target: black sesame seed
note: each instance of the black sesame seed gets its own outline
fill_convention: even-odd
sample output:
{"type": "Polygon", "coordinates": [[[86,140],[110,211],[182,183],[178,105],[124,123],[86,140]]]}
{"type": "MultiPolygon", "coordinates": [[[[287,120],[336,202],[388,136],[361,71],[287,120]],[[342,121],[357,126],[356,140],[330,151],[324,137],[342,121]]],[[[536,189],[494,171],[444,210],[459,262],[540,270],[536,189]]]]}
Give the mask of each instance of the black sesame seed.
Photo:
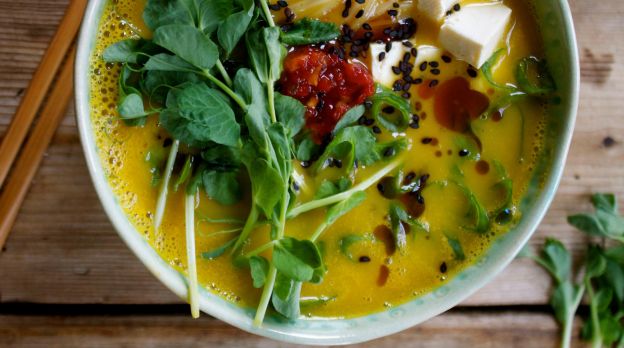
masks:
{"type": "Polygon", "coordinates": [[[418,56],[418,52],[417,48],[412,48],[410,51],[411,55],[416,58],[418,56]]]}
{"type": "Polygon", "coordinates": [[[373,33],[369,31],[370,32],[366,32],[364,35],[366,39],[370,40],[374,35],[373,33]]]}
{"type": "Polygon", "coordinates": [[[401,69],[398,67],[394,66],[393,65],[392,70],[395,75],[397,75],[401,74],[401,69]]]}
{"type": "MultiPolygon", "coordinates": [[[[383,33],[385,35],[391,35],[389,34],[393,31],[392,30],[391,28],[384,28],[383,33]]],[[[389,46],[387,45],[391,45],[391,42],[389,42],[386,44],[386,48],[389,46]]]]}
{"type": "Polygon", "coordinates": [[[434,75],[438,75],[442,72],[438,69],[433,69],[429,72],[432,72],[430,73],[434,75]]]}
{"type": "Polygon", "coordinates": [[[409,183],[410,182],[411,182],[415,179],[416,175],[414,172],[411,172],[407,174],[405,178],[405,181],[409,183]]]}
{"type": "Polygon", "coordinates": [[[430,144],[433,140],[433,139],[429,137],[424,137],[426,138],[422,138],[421,143],[424,144],[430,144]]]}
{"type": "Polygon", "coordinates": [[[301,167],[306,168],[310,167],[311,163],[310,161],[303,161],[301,162],[300,163],[301,167]]]}
{"type": "Polygon", "coordinates": [[[370,30],[368,31],[372,30],[372,28],[370,24],[366,23],[365,23],[361,26],[366,30],[370,30]]]}
{"type": "Polygon", "coordinates": [[[335,165],[334,159],[333,158],[329,158],[326,162],[326,164],[329,166],[327,167],[333,168],[335,165]]]}
{"type": "Polygon", "coordinates": [[[413,121],[409,123],[409,127],[412,129],[419,129],[419,124],[420,123],[416,122],[413,121]]]}
{"type": "Polygon", "coordinates": [[[358,120],[358,122],[357,120],[358,125],[363,125],[365,124],[366,118],[365,116],[361,116],[358,120]]]}
{"type": "Polygon", "coordinates": [[[366,109],[368,109],[372,108],[373,103],[371,102],[373,101],[368,100],[364,102],[364,105],[366,109]]]}
{"type": "Polygon", "coordinates": [[[451,62],[451,58],[449,56],[445,55],[444,54],[441,58],[443,62],[444,61],[445,63],[449,63],[451,62]]]}
{"type": "Polygon", "coordinates": [[[453,6],[453,10],[456,11],[456,12],[461,10],[461,6],[460,4],[456,4],[453,6]]]}
{"type": "Polygon", "coordinates": [[[411,83],[408,82],[404,84],[402,89],[404,90],[402,91],[408,92],[411,87],[411,83]]]}
{"type": "Polygon", "coordinates": [[[375,134],[381,134],[382,131],[381,130],[378,126],[373,126],[372,129],[375,134]]]}
{"type": "Polygon", "coordinates": [[[371,261],[370,257],[366,256],[363,256],[359,257],[359,262],[362,263],[367,263],[371,261]]]}
{"type": "Polygon", "coordinates": [[[364,12],[365,11],[361,9],[356,13],[355,18],[361,18],[363,16],[364,12]]]}
{"type": "Polygon", "coordinates": [[[393,5],[394,8],[398,8],[401,6],[396,2],[394,2],[393,5]]]}
{"type": "Polygon", "coordinates": [[[277,0],[277,4],[281,7],[284,8],[288,7],[288,3],[287,2],[283,0],[279,0],[278,2],[277,0]]]}
{"type": "Polygon", "coordinates": [[[299,185],[295,182],[294,181],[292,187],[294,191],[299,191],[300,189],[299,185]]]}
{"type": "Polygon", "coordinates": [[[356,53],[353,49],[349,54],[349,56],[353,58],[357,58],[359,55],[357,51],[356,53]]]}
{"type": "Polygon", "coordinates": [[[168,147],[172,145],[173,144],[173,140],[170,138],[166,138],[163,143],[163,147],[167,148],[168,147]]]}
{"type": "Polygon", "coordinates": [[[412,55],[408,52],[406,52],[403,57],[403,62],[408,62],[411,56],[412,55]]]}
{"type": "Polygon", "coordinates": [[[355,0],[358,4],[362,4],[365,3],[365,0],[355,0]]]}
{"type": "Polygon", "coordinates": [[[401,97],[403,97],[405,99],[409,99],[411,98],[411,94],[408,92],[406,92],[402,94],[401,97]]]}
{"type": "Polygon", "coordinates": [[[334,159],[333,161],[336,168],[342,168],[343,164],[341,160],[337,159],[334,159]]]}
{"type": "Polygon", "coordinates": [[[429,62],[429,66],[433,68],[435,68],[439,67],[439,63],[436,61],[431,61],[433,62],[429,62]]]}
{"type": "Polygon", "coordinates": [[[389,16],[394,17],[398,15],[398,11],[393,9],[394,10],[389,10],[387,11],[388,15],[391,15],[389,16]]]}
{"type": "Polygon", "coordinates": [[[446,273],[447,271],[447,266],[446,262],[442,262],[442,264],[440,266],[440,272],[442,273],[446,273]]]}
{"type": "Polygon", "coordinates": [[[424,81],[423,80],[422,78],[417,78],[413,80],[412,83],[415,84],[420,84],[424,81]]]}
{"type": "Polygon", "coordinates": [[[460,157],[465,157],[469,155],[470,154],[469,150],[465,149],[461,149],[463,150],[460,150],[458,154],[459,154],[460,157]]]}
{"type": "Polygon", "coordinates": [[[411,48],[413,47],[413,43],[409,41],[403,41],[402,44],[406,47],[411,48]]]}
{"type": "Polygon", "coordinates": [[[392,48],[392,42],[387,42],[385,46],[385,52],[389,52],[392,48]]]}
{"type": "Polygon", "coordinates": [[[342,17],[345,18],[349,16],[349,11],[348,9],[344,9],[342,13],[342,17]]]}
{"type": "Polygon", "coordinates": [[[429,87],[432,88],[438,85],[439,81],[437,80],[433,80],[429,83],[429,87]]]}
{"type": "Polygon", "coordinates": [[[282,8],[277,4],[271,4],[270,6],[269,4],[269,9],[273,11],[278,11],[282,8]]]}
{"type": "Polygon", "coordinates": [[[473,68],[471,67],[467,69],[467,74],[472,78],[476,78],[478,74],[476,70],[473,68]]]}
{"type": "Polygon", "coordinates": [[[419,67],[420,71],[425,71],[427,68],[427,62],[425,61],[426,62],[421,63],[419,67]]]}
{"type": "Polygon", "coordinates": [[[419,193],[416,195],[416,199],[418,203],[422,205],[425,204],[425,201],[423,196],[419,193]]]}
{"type": "Polygon", "coordinates": [[[382,52],[380,53],[379,54],[378,59],[380,62],[384,60],[386,55],[386,52],[382,52]]]}
{"type": "Polygon", "coordinates": [[[371,118],[368,118],[366,119],[364,124],[367,126],[370,126],[374,124],[375,120],[371,118]]]}

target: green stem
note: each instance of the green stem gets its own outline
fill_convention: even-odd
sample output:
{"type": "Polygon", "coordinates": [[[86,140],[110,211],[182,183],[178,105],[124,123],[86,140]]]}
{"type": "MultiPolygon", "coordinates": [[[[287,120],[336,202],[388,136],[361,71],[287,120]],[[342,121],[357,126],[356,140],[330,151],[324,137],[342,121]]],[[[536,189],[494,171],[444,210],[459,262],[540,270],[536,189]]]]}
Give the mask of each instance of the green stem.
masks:
{"type": "Polygon", "coordinates": [[[355,186],[349,190],[338,194],[321,199],[308,202],[293,209],[288,213],[287,218],[291,219],[309,211],[330,205],[337,203],[349,198],[350,196],[359,191],[364,191],[402,164],[402,160],[395,160],[364,181],[355,186]]]}
{"type": "Polygon", "coordinates": [[[158,233],[163,219],[167,200],[168,190],[169,183],[171,178],[175,161],[178,151],[180,142],[179,140],[175,140],[172,145],[168,158],[165,169],[165,173],[158,197],[157,202],[154,223],[154,227],[155,233],[158,233]]]}
{"type": "Polygon", "coordinates": [[[266,282],[256,314],[253,323],[255,327],[260,327],[264,319],[271,297],[275,283],[276,276],[277,274],[277,270],[273,264],[271,263],[268,276],[266,282]]]}
{"type": "Polygon", "coordinates": [[[310,241],[315,242],[327,228],[328,226],[326,222],[324,222],[320,224],[313,235],[310,239],[310,241]]]}
{"type": "Polygon", "coordinates": [[[585,290],[585,286],[581,285],[577,291],[576,296],[572,302],[572,306],[569,310],[562,332],[560,348],[570,348],[572,333],[573,326],[576,312],[582,300],[585,290]]]}
{"type": "Polygon", "coordinates": [[[250,258],[254,256],[256,256],[265,251],[273,247],[277,240],[274,240],[264,244],[250,252],[244,255],[245,258],[250,258]]]}
{"type": "Polygon", "coordinates": [[[199,316],[199,302],[198,281],[196,261],[195,234],[194,212],[195,208],[195,194],[187,194],[186,197],[185,207],[186,227],[186,244],[188,276],[189,277],[188,284],[188,291],[192,317],[197,319],[199,316]]]}
{"type": "Polygon", "coordinates": [[[232,255],[236,254],[240,249],[249,236],[251,232],[255,229],[256,225],[259,215],[258,209],[256,205],[252,203],[252,207],[246,222],[241,233],[232,250],[232,255]]]}
{"type": "Polygon", "coordinates": [[[216,65],[218,69],[224,80],[228,86],[232,86],[232,81],[230,77],[222,63],[220,59],[218,59],[216,63],[216,65]]]}
{"type": "Polygon", "coordinates": [[[594,300],[595,295],[593,287],[591,283],[591,278],[585,277],[584,281],[588,296],[590,304],[590,317],[592,328],[592,334],[593,332],[591,343],[593,348],[600,348],[602,345],[602,335],[600,327],[599,317],[598,313],[598,309],[594,300]]]}
{"type": "Polygon", "coordinates": [[[275,82],[271,80],[270,80],[268,81],[267,82],[267,88],[268,106],[271,119],[272,123],[277,123],[276,113],[275,106],[275,101],[274,86],[275,82]]]}
{"type": "Polygon", "coordinates": [[[268,0],[260,0],[261,6],[266,18],[269,25],[269,26],[274,27],[275,25],[271,12],[268,6],[268,0]]]}
{"type": "Polygon", "coordinates": [[[204,76],[214,83],[224,92],[230,97],[245,111],[249,108],[243,99],[239,96],[230,88],[210,73],[208,70],[203,71],[204,76]]]}
{"type": "MultiPolygon", "coordinates": [[[[266,280],[265,285],[254,321],[254,326],[260,326],[263,321],[268,307],[275,283],[277,271],[273,263],[271,261],[269,274],[266,280]]],[[[269,244],[269,246],[273,246],[275,242],[280,240],[284,237],[288,206],[289,206],[289,200],[288,185],[286,185],[282,199],[282,204],[280,212],[278,231],[276,239],[269,244]]]]}

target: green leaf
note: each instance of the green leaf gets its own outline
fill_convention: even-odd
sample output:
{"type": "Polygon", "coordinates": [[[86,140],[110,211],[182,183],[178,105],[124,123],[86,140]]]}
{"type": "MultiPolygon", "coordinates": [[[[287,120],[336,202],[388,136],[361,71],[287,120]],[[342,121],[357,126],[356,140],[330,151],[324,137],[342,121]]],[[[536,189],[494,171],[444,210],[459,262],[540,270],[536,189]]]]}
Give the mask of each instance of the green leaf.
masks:
{"type": "Polygon", "coordinates": [[[160,46],[170,51],[189,63],[200,69],[205,71],[211,69],[215,64],[219,56],[218,50],[216,45],[198,29],[189,25],[183,25],[173,24],[159,27],[154,33],[153,37],[153,41],[160,46]]]}
{"type": "Polygon", "coordinates": [[[460,261],[466,260],[465,259],[465,255],[461,244],[459,240],[449,236],[450,235],[446,235],[447,241],[450,247],[453,252],[455,260],[460,261]]]}
{"type": "Polygon", "coordinates": [[[231,146],[237,145],[240,135],[240,128],[235,118],[234,113],[221,94],[202,83],[186,85],[184,89],[171,90],[167,103],[168,109],[160,114],[161,125],[166,129],[177,139],[192,146],[203,144],[210,142],[231,146]]]}
{"type": "Polygon", "coordinates": [[[180,174],[176,180],[173,186],[174,193],[178,191],[180,186],[183,184],[191,177],[193,164],[193,156],[189,155],[186,160],[184,166],[183,166],[180,174]]]}
{"type": "Polygon", "coordinates": [[[144,72],[141,85],[143,92],[151,101],[160,105],[165,105],[167,95],[171,88],[178,87],[185,83],[195,83],[199,82],[198,76],[194,73],[178,71],[148,70],[144,72]]]}
{"type": "Polygon", "coordinates": [[[334,301],[336,298],[336,296],[331,297],[325,296],[320,296],[316,297],[311,297],[301,298],[300,301],[300,306],[302,310],[311,308],[315,307],[319,307],[325,305],[330,302],[334,301]]]}
{"type": "Polygon", "coordinates": [[[547,65],[545,61],[535,57],[524,57],[518,64],[516,71],[516,78],[519,89],[528,94],[534,96],[545,96],[556,91],[556,85],[548,70],[547,65]]]}
{"type": "Polygon", "coordinates": [[[339,242],[339,246],[341,253],[354,262],[354,258],[349,249],[352,245],[357,243],[362,242],[369,240],[369,239],[363,236],[357,235],[349,235],[342,237],[339,242]]]}
{"type": "Polygon", "coordinates": [[[245,42],[249,58],[249,61],[253,69],[259,80],[266,83],[269,78],[269,60],[268,56],[262,28],[258,23],[254,23],[245,36],[245,42]]]}
{"type": "Polygon", "coordinates": [[[253,280],[253,284],[254,288],[260,288],[264,286],[269,270],[269,263],[264,257],[258,256],[253,256],[249,259],[249,263],[251,271],[251,275],[253,280]]]}
{"type": "Polygon", "coordinates": [[[297,148],[297,152],[296,156],[298,160],[303,161],[309,161],[319,152],[320,148],[312,139],[308,134],[300,143],[297,148]]]}
{"type": "Polygon", "coordinates": [[[276,311],[287,318],[293,320],[297,319],[300,315],[300,295],[302,283],[291,279],[278,272],[277,275],[274,288],[271,299],[271,303],[276,311]]]}
{"type": "Polygon", "coordinates": [[[254,9],[254,0],[239,0],[234,2],[243,7],[241,10],[228,16],[218,27],[217,35],[219,43],[224,50],[227,58],[230,55],[247,30],[253,17],[254,9]]]}
{"type": "Polygon", "coordinates": [[[121,41],[107,47],[103,54],[103,58],[106,62],[117,63],[137,63],[139,52],[139,48],[145,42],[141,40],[130,39],[121,41]]]}
{"type": "Polygon", "coordinates": [[[563,325],[570,318],[573,311],[576,311],[574,300],[577,296],[580,289],[569,281],[566,281],[557,285],[551,296],[550,304],[554,311],[557,321],[563,325]]]}
{"type": "Polygon", "coordinates": [[[274,247],[273,252],[273,263],[279,272],[291,279],[304,282],[312,280],[315,269],[322,267],[322,259],[320,252],[315,244],[308,240],[301,241],[288,237],[278,241],[274,247]]]}
{"type": "Polygon", "coordinates": [[[178,0],[148,0],[143,13],[143,19],[145,23],[150,29],[154,30],[160,26],[172,24],[183,24],[194,25],[194,20],[193,15],[183,2],[178,0]]]}
{"type": "Polygon", "coordinates": [[[321,43],[336,39],[340,34],[340,30],[336,24],[328,22],[324,22],[314,19],[305,18],[299,21],[298,21],[286,32],[282,33],[282,42],[291,46],[321,43]]]}
{"type": "Polygon", "coordinates": [[[284,190],[284,183],[278,171],[270,166],[268,162],[265,159],[257,158],[253,162],[252,166],[248,168],[249,174],[252,184],[253,197],[254,201],[267,217],[271,217],[277,204],[282,198],[284,190]]]}
{"type": "Polygon", "coordinates": [[[341,159],[346,172],[349,173],[353,170],[356,159],[362,165],[370,165],[379,160],[379,156],[375,149],[376,143],[376,139],[372,132],[369,128],[362,126],[353,126],[344,128],[338,132],[314,166],[314,171],[317,172],[326,167],[330,158],[334,158],[341,159]]]}
{"type": "Polygon", "coordinates": [[[572,257],[565,247],[560,241],[554,239],[548,238],[545,243],[540,255],[534,259],[537,262],[547,270],[558,283],[562,283],[571,279],[572,257]]]}
{"type": "Polygon", "coordinates": [[[588,250],[587,257],[585,265],[585,277],[589,279],[595,278],[601,276],[605,272],[606,268],[606,260],[601,251],[600,247],[593,245],[591,245],[588,250]]]}
{"type": "Polygon", "coordinates": [[[204,150],[201,154],[202,159],[208,166],[211,169],[223,172],[235,171],[239,169],[241,165],[241,151],[238,147],[234,147],[219,145],[214,145],[204,150]]]}
{"type": "Polygon", "coordinates": [[[200,30],[205,33],[211,33],[217,30],[220,25],[234,12],[234,1],[230,0],[213,0],[209,1],[199,1],[198,5],[199,27],[200,30]]]}
{"type": "Polygon", "coordinates": [[[202,182],[208,196],[223,205],[230,205],[238,203],[242,198],[242,190],[238,178],[238,173],[234,172],[205,171],[202,177],[202,182]]]}
{"type": "Polygon", "coordinates": [[[345,215],[352,210],[361,204],[366,198],[366,193],[363,191],[357,191],[350,196],[346,199],[332,206],[328,209],[325,221],[328,226],[334,223],[341,217],[345,215]]]}
{"type": "Polygon", "coordinates": [[[352,125],[358,121],[360,117],[364,114],[365,110],[364,105],[359,105],[352,108],[346,112],[336,125],[333,130],[334,134],[347,127],[352,125]]]}
{"type": "Polygon", "coordinates": [[[214,249],[207,252],[205,252],[201,254],[202,258],[206,259],[211,260],[215,259],[223,255],[227,250],[233,246],[237,239],[238,238],[235,238],[214,249]]]}
{"type": "Polygon", "coordinates": [[[306,108],[301,102],[291,97],[276,93],[275,96],[275,107],[278,120],[281,123],[288,129],[291,137],[295,136],[302,130],[305,123],[305,116],[306,108]]]}
{"type": "Polygon", "coordinates": [[[472,220],[472,224],[467,226],[462,226],[466,229],[474,232],[481,233],[486,233],[490,228],[490,222],[487,211],[483,205],[479,201],[473,192],[471,191],[465,186],[456,182],[455,183],[462,191],[468,201],[468,210],[466,216],[472,220]]]}
{"type": "Polygon", "coordinates": [[[376,88],[376,93],[368,99],[372,102],[371,113],[377,122],[386,129],[391,132],[402,132],[406,130],[409,124],[412,113],[412,109],[408,100],[401,97],[392,91],[377,83],[376,88]],[[394,108],[394,112],[390,114],[387,114],[382,111],[388,106],[394,108]]]}
{"type": "Polygon", "coordinates": [[[267,53],[268,61],[267,59],[268,67],[268,80],[262,82],[269,83],[279,80],[282,70],[282,62],[286,54],[286,50],[280,42],[280,29],[276,27],[263,28],[263,38],[267,53]]]}
{"type": "Polygon", "coordinates": [[[592,197],[592,202],[596,210],[601,210],[617,215],[619,214],[618,210],[617,201],[614,194],[594,194],[592,197]]]}
{"type": "Polygon", "coordinates": [[[174,55],[164,54],[166,53],[160,53],[149,58],[145,65],[144,64],[144,69],[150,71],[161,71],[178,72],[197,73],[197,69],[195,67],[179,57],[174,55]]]}
{"type": "Polygon", "coordinates": [[[120,115],[123,119],[133,119],[142,118],[149,115],[154,112],[145,112],[144,105],[142,96],[134,93],[131,94],[127,95],[121,99],[118,107],[118,111],[120,115]]]}

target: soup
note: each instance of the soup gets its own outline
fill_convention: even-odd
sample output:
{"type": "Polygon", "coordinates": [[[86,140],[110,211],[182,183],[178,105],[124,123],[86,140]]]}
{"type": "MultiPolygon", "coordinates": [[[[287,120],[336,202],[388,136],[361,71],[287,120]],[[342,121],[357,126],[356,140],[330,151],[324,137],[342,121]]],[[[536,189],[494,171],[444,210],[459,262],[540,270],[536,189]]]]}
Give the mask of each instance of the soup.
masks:
{"type": "Polygon", "coordinates": [[[555,99],[555,87],[548,73],[531,7],[524,0],[484,1],[295,1],[264,4],[251,1],[194,1],[153,1],[115,0],[106,6],[92,58],[91,114],[102,163],[111,186],[131,222],[170,265],[188,276],[190,303],[197,316],[197,288],[203,288],[243,307],[257,308],[256,323],[260,324],[268,310],[294,320],[302,316],[331,318],[361,316],[395,306],[435,289],[475,262],[496,238],[510,229],[523,214],[518,207],[541,151],[547,103],[555,99]]]}

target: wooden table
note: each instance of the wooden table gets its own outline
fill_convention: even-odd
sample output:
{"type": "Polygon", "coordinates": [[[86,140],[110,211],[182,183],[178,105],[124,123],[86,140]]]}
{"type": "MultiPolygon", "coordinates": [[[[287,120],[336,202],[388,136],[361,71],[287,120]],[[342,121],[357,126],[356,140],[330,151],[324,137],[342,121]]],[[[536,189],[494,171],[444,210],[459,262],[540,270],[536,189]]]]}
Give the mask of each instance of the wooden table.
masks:
{"type": "MultiPolygon", "coordinates": [[[[205,316],[198,320],[191,319],[186,306],[152,276],[122,242],[105,216],[91,183],[85,164],[71,108],[57,133],[27,198],[6,248],[0,252],[0,346],[163,346],[286,346],[242,332],[219,321],[205,316]]],[[[615,192],[624,204],[624,62],[624,2],[620,0],[570,0],[578,34],[582,73],[582,95],[578,121],[570,156],[563,180],[554,203],[531,243],[538,247],[548,235],[559,238],[579,257],[585,249],[585,238],[565,223],[567,214],[589,209],[588,194],[600,191],[615,192]]],[[[547,275],[530,260],[517,260],[493,282],[456,308],[419,326],[393,336],[372,342],[368,346],[461,347],[555,347],[558,340],[558,328],[547,305],[550,281],[547,275]]],[[[26,87],[64,11],[68,0],[0,0],[0,135],[5,130],[26,87]]]]}

